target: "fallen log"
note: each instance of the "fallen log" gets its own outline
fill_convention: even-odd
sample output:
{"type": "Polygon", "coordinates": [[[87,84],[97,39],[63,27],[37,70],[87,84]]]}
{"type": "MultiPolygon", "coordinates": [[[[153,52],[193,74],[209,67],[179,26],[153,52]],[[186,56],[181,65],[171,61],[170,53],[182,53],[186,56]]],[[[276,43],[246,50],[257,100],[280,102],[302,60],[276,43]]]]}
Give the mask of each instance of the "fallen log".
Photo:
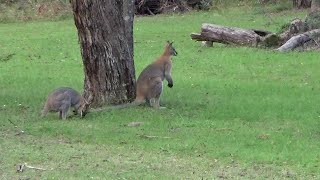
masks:
{"type": "Polygon", "coordinates": [[[228,44],[233,44],[245,46],[251,46],[255,47],[259,45],[265,45],[269,47],[273,46],[278,45],[278,42],[274,42],[272,41],[269,45],[270,41],[267,45],[265,42],[270,40],[269,38],[275,39],[274,38],[276,35],[271,32],[266,31],[262,30],[246,29],[235,27],[228,27],[214,24],[210,24],[204,23],[201,28],[201,33],[192,33],[191,35],[191,39],[198,41],[204,41],[221,43],[228,44]]]}
{"type": "Polygon", "coordinates": [[[281,45],[288,41],[291,37],[304,32],[305,24],[301,19],[297,18],[293,19],[290,24],[289,22],[284,28],[286,28],[284,31],[279,34],[280,42],[281,45]]]}
{"type": "Polygon", "coordinates": [[[231,44],[244,46],[259,47],[270,47],[274,48],[277,47],[276,50],[283,52],[289,51],[299,47],[303,50],[313,50],[320,49],[319,43],[320,39],[320,29],[315,29],[305,32],[305,23],[300,19],[295,18],[292,22],[287,25],[283,27],[284,31],[282,33],[278,34],[263,30],[250,29],[246,29],[235,27],[228,27],[220,25],[206,23],[202,24],[200,33],[191,33],[191,39],[198,41],[202,41],[204,46],[212,47],[213,42],[218,43],[231,44]]]}
{"type": "Polygon", "coordinates": [[[276,49],[281,52],[286,52],[294,49],[303,45],[307,42],[309,41],[320,37],[320,29],[313,29],[315,30],[308,31],[304,33],[292,37],[285,43],[280,47],[276,49]]]}

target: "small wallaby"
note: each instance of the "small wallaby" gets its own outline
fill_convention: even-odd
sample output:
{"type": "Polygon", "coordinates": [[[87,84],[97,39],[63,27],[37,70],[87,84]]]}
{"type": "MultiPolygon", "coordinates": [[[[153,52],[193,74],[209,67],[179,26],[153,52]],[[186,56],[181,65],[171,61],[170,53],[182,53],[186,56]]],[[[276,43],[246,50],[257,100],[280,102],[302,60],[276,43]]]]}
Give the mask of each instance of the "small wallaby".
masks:
{"type": "Polygon", "coordinates": [[[159,109],[160,107],[160,98],[163,88],[163,81],[165,78],[168,82],[168,87],[173,88],[173,81],[171,75],[172,63],[171,56],[177,56],[177,52],[173,46],[173,42],[166,41],[168,42],[165,46],[163,54],[157,59],[152,63],[145,68],[141,73],[138,78],[136,86],[136,99],[131,103],[98,109],[92,109],[92,111],[100,111],[124,108],[141,105],[147,102],[153,107],[159,109]]]}
{"type": "Polygon", "coordinates": [[[60,87],[49,94],[42,113],[42,117],[46,116],[48,112],[59,112],[59,117],[62,119],[66,119],[68,111],[69,111],[70,107],[74,107],[74,113],[76,116],[79,112],[82,118],[85,115],[83,111],[84,100],[82,96],[75,90],[71,88],[67,87],[60,87]]]}

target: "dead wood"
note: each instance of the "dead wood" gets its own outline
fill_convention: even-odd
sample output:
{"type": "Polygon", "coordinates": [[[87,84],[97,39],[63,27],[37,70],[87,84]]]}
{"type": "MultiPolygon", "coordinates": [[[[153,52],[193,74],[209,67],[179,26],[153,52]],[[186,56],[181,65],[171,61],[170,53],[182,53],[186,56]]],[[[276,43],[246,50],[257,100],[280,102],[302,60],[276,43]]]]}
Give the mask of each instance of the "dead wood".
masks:
{"type": "Polygon", "coordinates": [[[279,34],[280,41],[279,44],[283,44],[291,38],[291,37],[303,32],[304,32],[305,26],[305,24],[301,19],[297,18],[293,20],[290,23],[283,32],[279,34]]]}
{"type": "Polygon", "coordinates": [[[23,163],[25,164],[18,164],[16,168],[17,168],[17,172],[23,172],[25,169],[26,168],[38,170],[46,171],[47,169],[42,168],[38,167],[34,167],[34,166],[27,165],[27,163],[23,163]]]}
{"type": "Polygon", "coordinates": [[[265,43],[266,40],[270,40],[270,37],[272,37],[276,35],[271,32],[263,30],[247,29],[246,29],[235,27],[228,27],[214,24],[210,24],[204,23],[201,28],[201,33],[192,33],[191,35],[191,39],[198,41],[208,41],[227,44],[233,44],[245,46],[250,46],[255,47],[259,45],[262,45],[273,46],[274,44],[265,43]]]}
{"type": "Polygon", "coordinates": [[[245,29],[236,27],[228,27],[220,25],[203,23],[201,29],[200,33],[191,33],[191,39],[198,41],[203,41],[203,45],[206,46],[211,47],[213,42],[219,43],[230,44],[253,47],[280,47],[276,50],[283,52],[289,51],[301,46],[304,45],[303,48],[308,50],[315,49],[319,49],[320,29],[316,29],[305,32],[306,28],[306,23],[300,19],[296,18],[291,22],[283,28],[283,32],[279,34],[276,34],[266,30],[249,29],[245,29]],[[309,42],[312,40],[312,43],[309,42]]]}
{"type": "Polygon", "coordinates": [[[278,51],[282,52],[286,52],[294,49],[303,45],[311,40],[315,40],[315,39],[320,37],[320,29],[313,29],[315,30],[308,31],[304,33],[291,37],[287,42],[277,49],[278,51]]]}
{"type": "Polygon", "coordinates": [[[38,167],[30,166],[25,164],[25,168],[26,167],[30,169],[32,169],[45,171],[48,170],[43,168],[38,167]]]}
{"type": "Polygon", "coordinates": [[[138,135],[139,137],[147,139],[151,139],[160,138],[165,139],[169,139],[172,137],[163,137],[159,136],[147,135],[141,134],[143,135],[138,135]]]}
{"type": "Polygon", "coordinates": [[[144,124],[142,123],[144,122],[131,122],[126,126],[132,127],[136,127],[144,124]]]}
{"type": "Polygon", "coordinates": [[[191,10],[193,8],[198,8],[203,6],[205,2],[201,0],[135,0],[135,6],[136,14],[145,15],[143,14],[152,15],[163,13],[179,12],[183,12],[191,10]]]}

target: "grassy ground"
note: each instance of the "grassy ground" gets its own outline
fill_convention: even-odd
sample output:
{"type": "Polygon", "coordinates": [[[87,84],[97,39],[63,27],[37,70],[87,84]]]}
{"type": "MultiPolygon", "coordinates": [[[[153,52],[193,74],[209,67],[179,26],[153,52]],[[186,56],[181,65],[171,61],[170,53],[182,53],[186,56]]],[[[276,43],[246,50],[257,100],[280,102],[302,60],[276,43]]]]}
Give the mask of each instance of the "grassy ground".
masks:
{"type": "Polygon", "coordinates": [[[173,89],[165,88],[161,103],[168,108],[160,111],[142,107],[88,114],[84,120],[74,116],[65,121],[58,120],[55,113],[42,120],[39,115],[47,95],[53,89],[60,86],[70,86],[82,92],[83,80],[83,72],[76,30],[72,20],[52,22],[36,22],[0,24],[0,161],[0,179],[7,179],[155,179],[217,179],[221,178],[238,179],[319,179],[320,121],[320,111],[317,106],[320,98],[319,67],[319,56],[317,52],[300,53],[294,52],[283,54],[266,50],[220,45],[210,48],[201,47],[199,43],[190,40],[189,34],[200,30],[201,23],[206,22],[248,28],[267,29],[275,32],[285,23],[297,16],[304,17],[306,12],[285,12],[266,15],[258,13],[260,10],[241,7],[224,11],[196,12],[180,15],[149,17],[136,17],[134,26],[135,46],[135,63],[137,73],[160,54],[166,40],[173,40],[179,55],[174,58],[173,77],[175,83],[173,89]],[[23,173],[17,173],[15,166],[24,163],[47,170],[26,169],[23,173]],[[142,126],[132,127],[126,126],[133,121],[143,122],[142,126]]]}

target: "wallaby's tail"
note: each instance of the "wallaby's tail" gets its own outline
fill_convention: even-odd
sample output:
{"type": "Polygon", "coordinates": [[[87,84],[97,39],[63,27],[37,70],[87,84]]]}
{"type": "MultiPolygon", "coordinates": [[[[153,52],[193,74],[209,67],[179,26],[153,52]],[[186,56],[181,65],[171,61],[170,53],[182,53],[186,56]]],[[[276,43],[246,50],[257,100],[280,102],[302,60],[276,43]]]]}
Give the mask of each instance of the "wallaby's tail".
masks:
{"type": "Polygon", "coordinates": [[[122,109],[132,107],[138,106],[146,102],[144,101],[140,101],[136,100],[131,103],[124,104],[113,106],[104,107],[100,108],[92,109],[89,111],[93,112],[108,111],[110,111],[118,109],[122,109]]]}

